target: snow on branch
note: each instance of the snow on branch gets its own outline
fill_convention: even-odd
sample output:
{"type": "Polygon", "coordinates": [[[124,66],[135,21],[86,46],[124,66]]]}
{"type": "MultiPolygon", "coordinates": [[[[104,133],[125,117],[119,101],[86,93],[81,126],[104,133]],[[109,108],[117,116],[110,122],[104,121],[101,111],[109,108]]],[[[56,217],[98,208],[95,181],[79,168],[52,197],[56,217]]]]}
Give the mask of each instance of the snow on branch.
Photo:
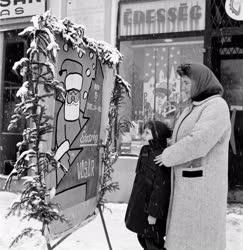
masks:
{"type": "Polygon", "coordinates": [[[116,74],[116,78],[115,81],[123,87],[126,92],[129,98],[130,96],[131,98],[131,87],[130,83],[129,83],[120,76],[121,75],[116,74]]]}
{"type": "MultiPolygon", "coordinates": [[[[96,41],[95,39],[86,37],[84,27],[76,24],[67,18],[60,20],[53,16],[49,10],[42,15],[38,15],[32,18],[33,27],[29,27],[19,34],[25,36],[30,36],[35,37],[40,32],[45,33],[48,46],[46,43],[46,50],[51,51],[54,58],[56,57],[56,53],[58,49],[58,46],[55,41],[55,35],[59,35],[68,43],[75,49],[79,52],[81,51],[84,52],[85,48],[90,48],[96,53],[103,64],[106,64],[110,67],[118,65],[122,60],[123,56],[117,49],[113,47],[109,44],[103,41],[96,41]]],[[[32,48],[35,49],[35,41],[33,41],[32,48]]],[[[45,51],[43,48],[43,54],[45,51]]]]}

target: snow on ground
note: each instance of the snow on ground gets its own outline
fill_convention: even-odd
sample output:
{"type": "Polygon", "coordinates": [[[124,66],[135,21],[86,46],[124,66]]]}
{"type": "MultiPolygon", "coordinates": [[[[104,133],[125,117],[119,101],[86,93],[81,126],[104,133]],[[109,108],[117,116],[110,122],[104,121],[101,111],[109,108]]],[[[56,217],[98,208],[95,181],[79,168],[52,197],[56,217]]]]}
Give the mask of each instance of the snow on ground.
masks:
{"type": "MultiPolygon", "coordinates": [[[[106,209],[104,215],[113,250],[141,250],[141,248],[137,242],[136,235],[125,228],[124,223],[124,216],[127,204],[120,204],[108,203],[107,206],[112,212],[106,209]]],[[[107,250],[109,249],[107,244],[100,216],[99,215],[91,222],[85,226],[79,229],[72,234],[54,249],[57,250],[79,249],[90,250],[107,250]]],[[[5,192],[0,192],[0,250],[7,250],[12,239],[17,236],[26,225],[38,227],[38,224],[34,222],[28,224],[25,222],[21,222],[17,216],[12,216],[7,219],[3,216],[7,213],[7,209],[16,197],[16,194],[5,192]]],[[[243,250],[243,204],[232,204],[228,206],[227,221],[227,250],[243,250]]],[[[28,238],[12,249],[17,250],[46,250],[45,242],[43,240],[41,236],[36,236],[30,239],[28,238]]]]}
{"type": "Polygon", "coordinates": [[[227,250],[242,250],[243,248],[243,204],[230,204],[229,206],[228,204],[227,219],[227,232],[226,230],[227,236],[227,250]]]}

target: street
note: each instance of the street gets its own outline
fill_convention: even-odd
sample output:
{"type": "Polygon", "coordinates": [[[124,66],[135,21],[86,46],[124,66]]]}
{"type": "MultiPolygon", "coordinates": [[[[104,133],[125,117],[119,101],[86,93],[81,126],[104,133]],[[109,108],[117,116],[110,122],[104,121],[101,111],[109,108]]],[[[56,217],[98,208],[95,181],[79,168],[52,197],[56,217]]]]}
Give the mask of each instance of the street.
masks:
{"type": "MultiPolygon", "coordinates": [[[[122,204],[108,203],[107,207],[111,210],[105,209],[104,216],[113,250],[141,250],[141,248],[137,242],[136,235],[125,228],[124,221],[124,216],[127,204],[122,204]]],[[[109,249],[106,240],[100,216],[98,215],[93,221],[76,231],[55,248],[57,250],[77,249],[94,250],[105,250],[109,249]]],[[[16,196],[16,194],[5,192],[0,192],[0,197],[1,201],[0,206],[0,250],[7,250],[12,239],[18,235],[25,226],[29,226],[38,227],[38,223],[34,222],[20,222],[19,218],[11,216],[10,218],[5,219],[4,215],[7,211],[7,209],[16,196]]],[[[239,250],[243,249],[243,204],[232,204],[228,206],[227,219],[227,250],[239,250]]],[[[21,250],[33,249],[36,250],[45,250],[46,248],[45,242],[40,235],[33,236],[33,238],[21,241],[14,249],[21,250]]]]}

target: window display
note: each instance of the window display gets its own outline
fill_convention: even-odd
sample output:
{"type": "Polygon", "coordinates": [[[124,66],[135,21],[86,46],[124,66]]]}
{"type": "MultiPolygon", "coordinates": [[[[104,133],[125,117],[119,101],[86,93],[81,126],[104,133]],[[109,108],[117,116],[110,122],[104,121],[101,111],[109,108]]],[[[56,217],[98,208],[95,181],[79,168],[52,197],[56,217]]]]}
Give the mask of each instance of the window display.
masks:
{"type": "Polygon", "coordinates": [[[120,69],[120,73],[132,86],[132,98],[126,100],[123,105],[123,109],[120,115],[131,121],[133,125],[121,138],[121,153],[138,155],[141,147],[141,134],[144,123],[151,119],[156,119],[167,122],[173,127],[175,117],[182,108],[185,100],[184,88],[181,84],[180,78],[176,72],[177,67],[182,63],[187,62],[203,62],[203,37],[195,37],[193,38],[184,38],[156,40],[122,41],[120,45],[121,52],[124,56],[124,62],[120,69]]]}

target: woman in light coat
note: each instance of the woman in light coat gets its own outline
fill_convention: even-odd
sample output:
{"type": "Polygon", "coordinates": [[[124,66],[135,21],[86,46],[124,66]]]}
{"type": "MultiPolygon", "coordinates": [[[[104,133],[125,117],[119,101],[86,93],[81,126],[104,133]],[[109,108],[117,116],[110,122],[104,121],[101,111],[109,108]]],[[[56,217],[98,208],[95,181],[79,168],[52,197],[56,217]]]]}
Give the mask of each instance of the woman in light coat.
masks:
{"type": "Polygon", "coordinates": [[[226,246],[226,216],[228,181],[228,148],[231,129],[229,110],[226,101],[222,98],[223,88],[213,73],[206,66],[199,64],[184,64],[179,67],[177,71],[182,78],[190,97],[190,103],[187,108],[183,111],[175,126],[172,139],[173,144],[165,149],[162,154],[156,157],[155,162],[160,165],[164,165],[172,169],[172,177],[170,205],[167,219],[166,240],[165,246],[167,250],[224,250],[226,246]]]}

